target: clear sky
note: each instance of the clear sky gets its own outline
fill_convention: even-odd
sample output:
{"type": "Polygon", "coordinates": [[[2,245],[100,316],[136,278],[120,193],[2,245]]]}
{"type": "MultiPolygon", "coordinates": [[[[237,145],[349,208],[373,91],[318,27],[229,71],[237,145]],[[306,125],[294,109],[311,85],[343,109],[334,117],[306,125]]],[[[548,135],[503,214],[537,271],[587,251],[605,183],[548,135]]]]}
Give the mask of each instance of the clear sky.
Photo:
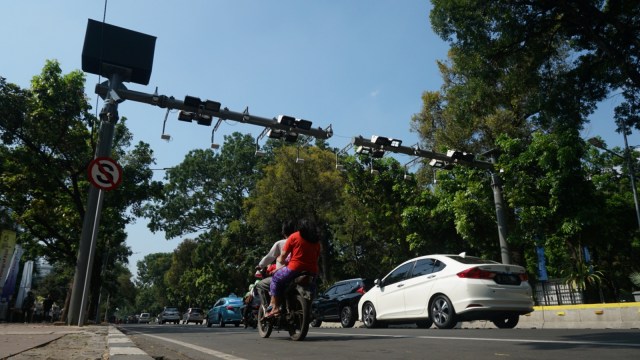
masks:
{"type": "MultiPolygon", "coordinates": [[[[126,84],[128,89],[152,94],[157,86],[159,94],[182,99],[187,95],[218,101],[231,111],[242,112],[247,106],[252,115],[268,118],[283,114],[313,121],[313,127],[333,127],[334,135],[329,141],[330,146],[341,148],[349,144],[354,136],[380,135],[400,139],[407,145],[415,144],[419,138],[410,129],[410,117],[421,110],[421,92],[439,89],[442,83],[435,61],[446,59],[448,46],[432,32],[428,16],[431,6],[429,0],[277,0],[196,0],[174,1],[140,0],[107,0],[105,22],[157,37],[150,85],[126,84]]],[[[58,59],[65,74],[81,67],[81,55],[88,18],[101,21],[105,15],[105,0],[22,0],[3,2],[0,26],[0,76],[26,89],[32,77],[39,74],[47,59],[58,59]]],[[[189,150],[210,148],[212,128],[178,121],[176,112],[169,114],[165,132],[171,135],[172,141],[160,140],[166,109],[130,101],[119,104],[119,115],[128,118],[128,125],[134,135],[134,142],[143,141],[151,144],[159,168],[171,167],[181,162],[189,150]]],[[[151,253],[172,251],[183,239],[166,240],[163,233],[151,233],[142,219],[127,228],[129,236],[127,242],[134,254],[130,259],[132,274],[137,275],[136,262],[151,253]]],[[[616,133],[612,117],[613,104],[606,101],[592,118],[592,123],[583,132],[583,137],[602,136],[610,147],[623,145],[623,135],[616,133]]],[[[263,128],[225,120],[215,134],[215,141],[222,144],[224,135],[237,131],[258,136],[263,128]]],[[[102,106],[92,90],[99,80],[97,75],[87,74],[87,92],[98,111],[102,106]]],[[[640,145],[640,137],[635,134],[629,137],[629,145],[640,145]]],[[[411,159],[399,157],[401,163],[411,159]]]]}

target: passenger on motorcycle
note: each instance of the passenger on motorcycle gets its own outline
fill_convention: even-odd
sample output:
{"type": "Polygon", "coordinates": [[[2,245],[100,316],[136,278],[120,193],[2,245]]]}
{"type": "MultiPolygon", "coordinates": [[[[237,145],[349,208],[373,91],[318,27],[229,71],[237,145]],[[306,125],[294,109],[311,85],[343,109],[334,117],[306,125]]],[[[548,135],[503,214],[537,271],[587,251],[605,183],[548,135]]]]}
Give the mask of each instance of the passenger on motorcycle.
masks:
{"type": "MultiPolygon", "coordinates": [[[[282,234],[284,238],[274,243],[268,253],[262,258],[257,267],[258,271],[265,269],[262,280],[256,285],[256,288],[260,294],[265,294],[270,291],[271,277],[275,271],[281,268],[284,264],[275,263],[274,265],[275,260],[279,257],[282,252],[283,247],[286,242],[288,237],[296,230],[294,221],[289,220],[282,223],[282,234]]],[[[267,303],[269,299],[261,299],[263,303],[267,303]]]]}
{"type": "Polygon", "coordinates": [[[314,275],[318,274],[318,261],[321,249],[320,246],[318,229],[313,221],[306,219],[299,221],[298,231],[289,236],[277,261],[281,263],[291,254],[288,264],[280,269],[273,275],[270,286],[271,301],[267,311],[267,317],[274,317],[279,315],[280,311],[280,301],[287,284],[299,275],[304,272],[314,275]]]}

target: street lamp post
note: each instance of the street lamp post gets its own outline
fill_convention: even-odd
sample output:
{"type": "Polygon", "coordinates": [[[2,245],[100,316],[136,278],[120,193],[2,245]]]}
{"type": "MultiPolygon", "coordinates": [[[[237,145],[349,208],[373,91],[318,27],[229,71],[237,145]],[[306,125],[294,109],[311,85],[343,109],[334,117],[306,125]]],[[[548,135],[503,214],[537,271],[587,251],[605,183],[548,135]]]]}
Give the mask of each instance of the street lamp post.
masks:
{"type": "Polygon", "coordinates": [[[591,138],[587,140],[587,142],[597,148],[601,149],[610,153],[625,160],[629,174],[636,214],[639,229],[640,231],[640,208],[637,191],[635,183],[634,167],[632,161],[631,156],[631,152],[628,143],[626,132],[626,127],[623,122],[622,126],[624,141],[624,155],[621,155],[607,148],[601,140],[597,138],[591,138]]]}

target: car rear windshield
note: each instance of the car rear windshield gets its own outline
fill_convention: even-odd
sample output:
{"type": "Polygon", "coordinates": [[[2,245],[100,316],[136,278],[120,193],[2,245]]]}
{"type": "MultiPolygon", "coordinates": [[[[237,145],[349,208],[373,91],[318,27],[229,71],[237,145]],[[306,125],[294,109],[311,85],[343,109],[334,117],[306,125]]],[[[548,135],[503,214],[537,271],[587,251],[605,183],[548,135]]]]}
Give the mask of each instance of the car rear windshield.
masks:
{"type": "Polygon", "coordinates": [[[450,255],[452,256],[447,256],[450,258],[464,264],[494,264],[492,263],[498,264],[498,262],[497,262],[476,257],[471,257],[467,256],[463,257],[458,255],[450,255]]]}
{"type": "Polygon", "coordinates": [[[165,311],[169,311],[176,312],[179,310],[177,309],[178,308],[169,307],[165,308],[165,311]]]}

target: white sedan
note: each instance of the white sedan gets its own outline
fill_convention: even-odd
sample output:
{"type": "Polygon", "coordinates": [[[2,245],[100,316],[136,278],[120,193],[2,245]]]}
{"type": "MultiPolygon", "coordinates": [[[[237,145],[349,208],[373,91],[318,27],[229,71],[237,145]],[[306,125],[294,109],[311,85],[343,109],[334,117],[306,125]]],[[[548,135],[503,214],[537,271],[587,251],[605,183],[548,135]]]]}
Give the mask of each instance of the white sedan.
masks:
{"type": "Polygon", "coordinates": [[[455,327],[459,321],[490,320],[499,328],[512,328],[516,326],[520,316],[533,311],[532,292],[525,269],[517,265],[509,265],[462,254],[456,255],[434,255],[422,256],[405,262],[397,267],[381,280],[376,279],[375,286],[362,296],[358,305],[359,318],[367,328],[385,326],[389,323],[404,323],[415,322],[419,327],[428,328],[433,324],[442,329],[449,329],[455,327]]]}

